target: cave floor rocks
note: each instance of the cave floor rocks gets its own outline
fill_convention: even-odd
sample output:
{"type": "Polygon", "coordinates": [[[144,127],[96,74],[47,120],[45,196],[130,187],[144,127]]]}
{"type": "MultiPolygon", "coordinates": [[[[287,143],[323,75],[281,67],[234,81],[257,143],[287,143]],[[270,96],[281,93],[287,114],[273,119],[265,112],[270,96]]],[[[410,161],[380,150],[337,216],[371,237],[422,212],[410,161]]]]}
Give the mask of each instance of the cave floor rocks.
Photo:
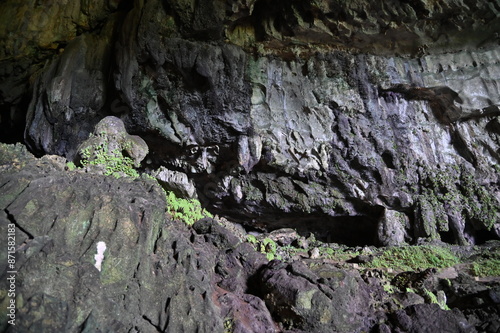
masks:
{"type": "MultiPolygon", "coordinates": [[[[1,331],[12,332],[466,332],[498,332],[500,300],[500,241],[489,241],[479,246],[462,246],[431,242],[415,246],[376,247],[372,246],[349,246],[317,240],[314,234],[302,235],[292,229],[280,229],[269,232],[248,232],[240,225],[218,216],[204,218],[189,226],[168,214],[164,192],[152,178],[115,177],[87,173],[83,170],[70,170],[64,160],[56,156],[34,157],[21,145],[2,145],[0,184],[0,221],[3,235],[12,225],[16,228],[15,249],[17,275],[15,284],[16,326],[8,325],[4,311],[11,298],[6,291],[1,293],[2,312],[1,331]]],[[[2,290],[7,290],[8,267],[4,265],[1,272],[2,290]]]]}

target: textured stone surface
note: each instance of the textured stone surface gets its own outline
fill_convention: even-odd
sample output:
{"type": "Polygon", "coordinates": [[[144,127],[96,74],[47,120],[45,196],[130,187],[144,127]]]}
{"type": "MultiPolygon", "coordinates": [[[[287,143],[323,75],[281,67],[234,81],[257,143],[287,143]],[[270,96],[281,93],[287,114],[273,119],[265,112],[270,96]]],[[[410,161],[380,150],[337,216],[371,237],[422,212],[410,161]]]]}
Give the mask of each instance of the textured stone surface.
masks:
{"type": "Polygon", "coordinates": [[[152,173],[152,176],[156,178],[164,188],[175,193],[178,197],[187,198],[196,198],[196,189],[193,182],[189,180],[188,176],[185,173],[176,171],[170,170],[164,167],[160,167],[160,168],[152,173]]]}
{"type": "MultiPolygon", "coordinates": [[[[1,156],[14,156],[17,161],[29,161],[23,166],[3,161],[4,168],[0,177],[1,230],[5,235],[8,222],[16,225],[16,299],[17,303],[16,326],[10,326],[8,332],[59,332],[124,331],[147,332],[167,331],[172,332],[223,332],[224,320],[230,320],[239,332],[274,332],[274,324],[262,301],[255,296],[247,295],[244,281],[264,263],[265,259],[252,248],[244,245],[224,228],[212,233],[215,240],[232,237],[233,242],[211,242],[187,229],[185,224],[172,222],[167,216],[165,199],[160,187],[150,180],[117,179],[98,175],[60,169],[58,163],[46,158],[35,160],[20,149],[13,150],[1,144],[1,156]],[[101,269],[96,268],[97,242],[106,243],[101,269]],[[223,274],[238,272],[233,285],[223,274]],[[232,268],[226,271],[213,269],[225,265],[232,268]]],[[[2,292],[0,302],[5,305],[9,299],[5,293],[7,270],[4,250],[2,257],[2,292]]],[[[6,329],[5,308],[2,304],[1,330],[6,329]]]]}
{"type": "MultiPolygon", "coordinates": [[[[303,237],[313,231],[320,240],[351,245],[396,245],[438,241],[467,245],[500,238],[500,206],[499,17],[499,0],[392,1],[384,2],[325,0],[303,1],[276,0],[194,1],[179,0],[27,2],[4,0],[0,7],[0,142],[24,141],[34,155],[47,155],[37,161],[21,146],[2,150],[0,157],[0,219],[3,230],[9,221],[18,225],[19,321],[26,331],[83,331],[200,332],[232,329],[236,332],[298,331],[365,330],[422,332],[449,329],[492,332],[498,331],[497,289],[485,293],[478,281],[451,286],[446,292],[463,315],[441,311],[417,295],[388,296],[379,282],[364,283],[356,273],[321,263],[313,271],[299,262],[265,264],[265,257],[244,242],[244,230],[236,237],[212,220],[199,222],[192,231],[165,218],[162,192],[148,181],[113,178],[67,171],[64,159],[72,160],[99,120],[111,115],[123,120],[127,132],[142,137],[150,148],[148,169],[175,171],[212,212],[237,220],[258,231],[292,226],[303,237]],[[101,271],[94,266],[98,240],[108,244],[101,271]]],[[[314,242],[301,237],[296,240],[305,247],[314,242]]],[[[314,247],[310,255],[321,256],[314,247]]]]}
{"type": "MultiPolygon", "coordinates": [[[[7,234],[8,224],[14,224],[16,232],[16,326],[6,326],[7,280],[6,250],[0,254],[0,331],[15,332],[92,332],[96,331],[167,332],[323,332],[335,330],[341,332],[432,332],[437,331],[462,332],[496,332],[499,322],[499,283],[494,277],[481,281],[468,276],[469,267],[456,266],[459,276],[441,272],[426,283],[426,288],[453,307],[454,311],[443,311],[428,298],[409,292],[388,292],[385,273],[377,269],[364,269],[359,266],[363,261],[360,254],[355,261],[341,262],[324,258],[324,252],[315,247],[318,253],[317,259],[287,258],[286,262],[277,260],[269,261],[248,242],[244,231],[224,220],[207,218],[198,221],[190,228],[169,218],[163,192],[153,180],[107,177],[78,170],[70,172],[61,157],[53,155],[36,159],[21,146],[0,144],[0,232],[7,234]],[[102,241],[107,245],[105,251],[98,252],[102,241]],[[98,253],[104,256],[98,263],[98,253]]],[[[265,235],[291,248],[289,242],[298,236],[290,230],[282,230],[265,235]]],[[[492,242],[480,251],[487,258],[500,248],[498,242],[492,242]]],[[[319,244],[310,237],[309,242],[319,244]]]]}
{"type": "Polygon", "coordinates": [[[28,108],[26,131],[25,135],[27,142],[34,151],[48,151],[71,158],[75,156],[76,148],[75,143],[86,139],[96,123],[98,111],[104,107],[106,98],[105,92],[108,73],[107,63],[111,55],[110,42],[110,35],[112,27],[108,25],[101,35],[81,35],[72,40],[61,55],[50,62],[34,84],[35,93],[28,108]]]}
{"type": "MultiPolygon", "coordinates": [[[[500,72],[497,27],[500,5],[495,1],[404,2],[390,5],[360,1],[277,1],[270,5],[263,1],[191,3],[183,1],[160,2],[154,0],[92,7],[88,26],[100,26],[75,36],[31,78],[32,96],[27,112],[25,138],[33,152],[63,155],[70,160],[97,121],[110,113],[121,118],[129,132],[143,137],[151,149],[151,168],[164,167],[187,174],[196,185],[198,198],[214,212],[237,218],[257,228],[297,227],[302,232],[314,231],[320,238],[352,244],[416,243],[421,238],[464,244],[500,237],[498,224],[500,140],[498,83],[500,72]],[[383,214],[391,210],[408,223],[396,228],[395,220],[383,214]],[[384,225],[398,234],[392,238],[383,233],[384,225]],[[357,240],[345,239],[355,232],[360,235],[357,240]]],[[[37,8],[25,15],[38,16],[37,8]]]]}
{"type": "Polygon", "coordinates": [[[299,328],[304,331],[311,332],[324,332],[330,330],[342,332],[358,332],[366,330],[373,326],[375,318],[373,311],[370,307],[370,299],[368,288],[359,276],[346,271],[339,270],[334,267],[322,266],[317,274],[313,273],[308,267],[299,262],[287,265],[278,261],[272,261],[261,273],[260,279],[263,284],[260,291],[269,309],[286,328],[299,328]]]}
{"type": "MultiPolygon", "coordinates": [[[[79,40],[77,49],[85,48],[88,44],[99,43],[107,33],[101,29],[108,20],[113,20],[111,13],[125,6],[126,1],[114,0],[101,2],[89,1],[55,2],[57,1],[42,2],[32,0],[21,3],[9,0],[1,2],[0,21],[2,25],[0,32],[0,90],[1,119],[0,124],[2,141],[9,142],[15,142],[20,139],[20,129],[25,125],[26,110],[31,99],[31,93],[37,79],[42,71],[47,71],[46,65],[69,48],[68,53],[72,53],[71,59],[65,58],[79,64],[66,64],[66,69],[61,68],[59,73],[65,72],[66,77],[71,69],[80,66],[80,73],[75,73],[74,85],[97,85],[93,87],[98,91],[102,77],[98,74],[99,70],[107,70],[109,62],[109,54],[103,55],[96,44],[94,57],[98,63],[103,62],[102,68],[98,69],[88,62],[84,63],[81,57],[74,57],[75,49],[69,45],[75,38],[79,40]],[[86,45],[82,46],[81,39],[86,39],[86,45]],[[97,38],[96,31],[102,36],[97,38]]],[[[68,86],[65,91],[71,91],[70,77],[62,78],[53,80],[54,85],[63,83],[68,86]]],[[[62,101],[56,98],[54,102],[58,102],[67,107],[69,103],[66,96],[62,101]]],[[[40,143],[35,149],[47,149],[47,141],[44,145],[40,143]]],[[[89,102],[97,95],[94,90],[90,96],[89,102]]],[[[50,97],[44,100],[47,108],[47,102],[52,102],[50,97]]],[[[49,116],[49,122],[53,124],[55,118],[49,116]]],[[[57,108],[56,115],[63,111],[57,108]]],[[[90,127],[84,126],[84,130],[88,131],[90,127]]],[[[78,94],[86,102],[83,94],[78,94]]],[[[58,150],[66,153],[64,148],[58,150]]]]}
{"type": "Polygon", "coordinates": [[[98,158],[95,151],[104,152],[116,157],[121,157],[125,156],[131,158],[135,167],[140,167],[142,161],[149,152],[148,147],[144,140],[138,136],[128,134],[123,123],[119,118],[112,116],[108,116],[99,121],[94,129],[93,134],[78,147],[78,157],[81,159],[85,158],[89,162],[98,158]]]}
{"type": "MultiPolygon", "coordinates": [[[[292,46],[299,50],[303,46],[309,46],[326,45],[330,47],[381,54],[409,54],[416,55],[428,52],[440,52],[444,50],[459,50],[470,47],[475,48],[498,40],[496,27],[500,6],[497,1],[467,1],[447,0],[438,2],[425,0],[381,3],[358,0],[349,1],[333,0],[303,2],[282,0],[271,3],[257,0],[243,2],[233,13],[233,17],[238,18],[231,24],[227,35],[230,40],[240,45],[251,46],[257,41],[262,41],[266,48],[279,49],[292,46]]],[[[282,52],[291,56],[294,52],[285,48],[282,52]]]]}
{"type": "Polygon", "coordinates": [[[396,331],[403,332],[421,333],[428,332],[453,332],[462,333],[471,332],[469,333],[477,332],[475,328],[459,313],[452,311],[445,311],[439,308],[438,304],[420,304],[410,306],[403,310],[395,312],[392,319],[396,331]]]}

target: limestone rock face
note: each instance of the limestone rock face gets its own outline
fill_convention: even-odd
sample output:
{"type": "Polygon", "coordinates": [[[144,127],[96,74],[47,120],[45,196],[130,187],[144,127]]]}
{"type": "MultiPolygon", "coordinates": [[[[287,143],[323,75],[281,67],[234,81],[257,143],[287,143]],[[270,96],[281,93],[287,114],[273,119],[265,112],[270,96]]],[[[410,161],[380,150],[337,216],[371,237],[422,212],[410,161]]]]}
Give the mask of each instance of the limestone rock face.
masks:
{"type": "MultiPolygon", "coordinates": [[[[317,45],[328,45],[335,48],[358,50],[364,52],[382,54],[410,54],[417,55],[427,52],[439,52],[443,50],[461,50],[465,47],[476,47],[494,40],[498,40],[497,29],[499,5],[496,1],[468,1],[446,0],[440,2],[423,0],[384,4],[360,0],[347,1],[337,0],[329,0],[305,2],[280,0],[272,3],[258,0],[254,1],[241,1],[239,7],[233,5],[231,18],[233,19],[226,34],[231,41],[240,45],[251,46],[257,41],[263,41],[267,48],[282,49],[286,46],[317,45]]],[[[284,54],[291,53],[285,48],[284,54]]]]}
{"type": "MultiPolygon", "coordinates": [[[[26,110],[32,97],[33,90],[42,71],[51,73],[45,75],[44,85],[53,86],[46,99],[41,98],[39,110],[47,113],[50,107],[52,111],[47,114],[48,122],[54,126],[54,120],[63,114],[68,117],[66,125],[75,120],[68,113],[72,111],[64,108],[69,106],[68,94],[71,90],[75,91],[75,86],[92,86],[91,96],[83,94],[73,94],[74,101],[71,109],[83,108],[82,101],[89,104],[84,107],[92,108],[100,103],[100,94],[95,92],[101,90],[103,78],[98,72],[107,71],[109,55],[101,52],[108,47],[102,44],[98,46],[103,41],[111,47],[111,40],[104,41],[109,34],[102,28],[108,20],[113,21],[113,14],[124,1],[119,0],[101,1],[56,1],[42,2],[33,0],[21,2],[8,0],[1,3],[0,21],[2,25],[0,32],[0,98],[2,117],[0,124],[2,142],[17,142],[25,124],[26,110]],[[85,61],[85,50],[89,44],[93,44],[93,55],[89,54],[85,61]],[[53,60],[61,65],[58,70],[53,67],[49,70],[46,66],[53,60]],[[91,62],[105,64],[100,68],[91,62]],[[60,61],[55,60],[60,57],[65,58],[60,61]],[[60,97],[53,96],[52,92],[56,93],[60,97]],[[96,31],[100,32],[97,37],[96,31]],[[54,117],[53,113],[59,115],[54,117]],[[74,79],[69,77],[74,75],[74,79]]],[[[63,136],[69,129],[57,126],[57,133],[55,138],[51,137],[42,142],[37,142],[36,149],[56,151],[53,140],[59,135],[63,136]]],[[[38,135],[33,134],[38,140],[43,138],[41,132],[52,129],[48,125],[36,124],[38,135]]],[[[90,128],[81,118],[76,120],[87,134],[90,128]]],[[[67,153],[67,148],[61,147],[58,154],[67,153]]]]}
{"type": "MultiPolygon", "coordinates": [[[[0,252],[0,332],[239,332],[243,333],[314,332],[477,332],[498,332],[499,279],[491,278],[482,281],[469,275],[470,268],[460,264],[426,277],[425,291],[397,292],[387,281],[389,271],[358,266],[371,260],[360,255],[349,260],[325,258],[325,246],[312,248],[317,254],[308,258],[294,256],[284,260],[268,260],[262,251],[276,251],[276,247],[255,249],[244,231],[224,219],[203,218],[191,227],[171,219],[163,191],[151,178],[110,177],[67,168],[62,157],[48,154],[38,160],[22,146],[0,144],[0,233],[15,233],[14,267],[8,266],[7,251],[0,252]],[[12,297],[7,292],[13,268],[15,272],[16,326],[8,325],[5,311],[12,297]],[[444,311],[439,307],[446,305],[446,296],[453,311],[444,311]]],[[[270,232],[268,242],[274,240],[290,251],[298,236],[292,229],[270,232]]],[[[500,242],[492,241],[475,252],[469,252],[469,256],[497,257],[500,242]]],[[[423,272],[403,272],[419,276],[423,272]]],[[[395,213],[385,212],[386,220],[395,213]]],[[[462,247],[466,253],[473,247],[462,247]]],[[[308,241],[317,244],[311,235],[308,241]]]]}
{"type": "Polygon", "coordinates": [[[118,332],[134,331],[139,332],[223,332],[226,317],[239,332],[276,332],[274,323],[262,300],[247,293],[244,282],[265,263],[265,258],[248,244],[243,244],[226,229],[221,228],[210,234],[217,242],[210,242],[210,237],[190,231],[185,224],[172,222],[167,215],[165,196],[155,181],[126,178],[118,178],[61,169],[58,163],[46,158],[38,160],[21,149],[12,149],[0,143],[2,172],[0,176],[0,230],[7,235],[8,224],[14,225],[16,237],[16,299],[17,305],[16,326],[7,325],[4,312],[9,299],[5,293],[7,280],[6,251],[2,252],[1,285],[2,318],[0,326],[2,332],[9,326],[8,332],[95,332],[100,330],[118,332]],[[237,278],[232,285],[229,278],[221,284],[225,273],[237,278]],[[15,158],[20,164],[5,160],[6,156],[15,158]],[[216,274],[213,267],[229,267],[223,272],[220,268],[216,274]],[[218,239],[228,239],[233,241],[222,242],[218,239]]]}
{"type": "MultiPolygon", "coordinates": [[[[471,244],[499,237],[500,176],[499,65],[498,26],[500,7],[496,1],[406,1],[390,5],[365,1],[274,1],[254,0],[198,2],[149,0],[130,2],[72,5],[72,15],[62,16],[52,36],[40,33],[36,40],[65,40],[65,45],[45,58],[43,63],[30,56],[23,41],[19,47],[23,60],[5,59],[4,64],[24,66],[32,81],[5,66],[3,97],[7,91],[17,92],[3,101],[11,115],[26,111],[25,140],[36,154],[57,154],[73,160],[78,147],[99,120],[111,114],[123,120],[128,132],[142,136],[150,148],[151,168],[163,167],[187,174],[196,187],[198,198],[215,213],[227,215],[258,228],[293,227],[305,232],[314,231],[319,238],[351,244],[398,244],[440,239],[448,243],[471,244]],[[69,24],[67,16],[81,29],[69,37],[61,37],[61,28],[69,24]],[[29,106],[20,102],[21,94],[31,97],[29,106]],[[393,217],[407,221],[399,226],[393,217]]],[[[23,12],[27,18],[40,16],[39,8],[15,7],[9,0],[1,5],[15,13],[23,12]]],[[[55,15],[49,15],[50,26],[55,26],[55,15]]],[[[5,50],[16,48],[7,43],[5,50]]]]}

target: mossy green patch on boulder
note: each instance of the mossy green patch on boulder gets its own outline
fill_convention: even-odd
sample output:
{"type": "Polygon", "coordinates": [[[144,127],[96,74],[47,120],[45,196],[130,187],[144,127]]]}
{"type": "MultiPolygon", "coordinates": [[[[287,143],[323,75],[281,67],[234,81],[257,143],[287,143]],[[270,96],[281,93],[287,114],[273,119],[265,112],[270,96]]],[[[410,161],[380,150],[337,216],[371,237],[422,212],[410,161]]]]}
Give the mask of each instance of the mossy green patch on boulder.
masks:
{"type": "Polygon", "coordinates": [[[496,277],[500,276],[500,248],[498,247],[490,249],[487,246],[483,251],[483,253],[473,260],[471,268],[471,272],[474,276],[481,277],[496,277]]]}
{"type": "Polygon", "coordinates": [[[165,191],[167,206],[168,211],[174,219],[182,221],[189,225],[193,224],[197,221],[203,218],[208,217],[213,217],[212,214],[207,211],[201,207],[201,203],[196,199],[186,199],[177,197],[174,192],[170,191],[165,191]]]}
{"type": "Polygon", "coordinates": [[[384,250],[381,255],[375,257],[372,262],[365,264],[368,267],[380,267],[391,268],[395,270],[414,270],[430,268],[441,268],[453,266],[459,262],[459,258],[453,254],[454,253],[445,247],[431,246],[404,246],[402,247],[392,247],[384,250]]]}
{"type": "Polygon", "coordinates": [[[148,153],[148,146],[140,137],[128,134],[122,121],[118,117],[109,116],[101,120],[96,126],[93,134],[85,141],[80,146],[78,150],[81,165],[96,171],[105,175],[112,175],[117,178],[123,176],[136,177],[140,176],[134,168],[139,167],[141,162],[148,153]]]}

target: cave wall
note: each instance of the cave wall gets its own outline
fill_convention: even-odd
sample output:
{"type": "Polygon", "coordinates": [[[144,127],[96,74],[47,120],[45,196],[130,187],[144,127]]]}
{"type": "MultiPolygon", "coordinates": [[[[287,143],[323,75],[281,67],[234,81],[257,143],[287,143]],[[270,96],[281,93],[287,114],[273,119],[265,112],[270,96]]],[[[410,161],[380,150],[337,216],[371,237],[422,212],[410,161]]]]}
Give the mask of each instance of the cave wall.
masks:
{"type": "Polygon", "coordinates": [[[498,1],[426,1],[383,3],[360,1],[278,1],[250,0],[210,2],[139,0],[99,2],[86,1],[64,4],[31,2],[20,6],[13,1],[3,1],[4,42],[1,47],[1,126],[15,134],[24,126],[24,141],[35,154],[57,154],[73,160],[78,145],[85,140],[95,124],[107,114],[122,117],[129,132],[142,136],[151,148],[146,169],[162,166],[188,174],[197,186],[199,199],[214,212],[251,224],[254,228],[294,227],[304,232],[315,231],[322,239],[342,242],[344,235],[361,234],[362,243],[389,245],[415,243],[422,239],[438,239],[458,244],[477,243],[500,236],[498,208],[500,200],[500,118],[498,25],[500,8],[498,1]]]}

